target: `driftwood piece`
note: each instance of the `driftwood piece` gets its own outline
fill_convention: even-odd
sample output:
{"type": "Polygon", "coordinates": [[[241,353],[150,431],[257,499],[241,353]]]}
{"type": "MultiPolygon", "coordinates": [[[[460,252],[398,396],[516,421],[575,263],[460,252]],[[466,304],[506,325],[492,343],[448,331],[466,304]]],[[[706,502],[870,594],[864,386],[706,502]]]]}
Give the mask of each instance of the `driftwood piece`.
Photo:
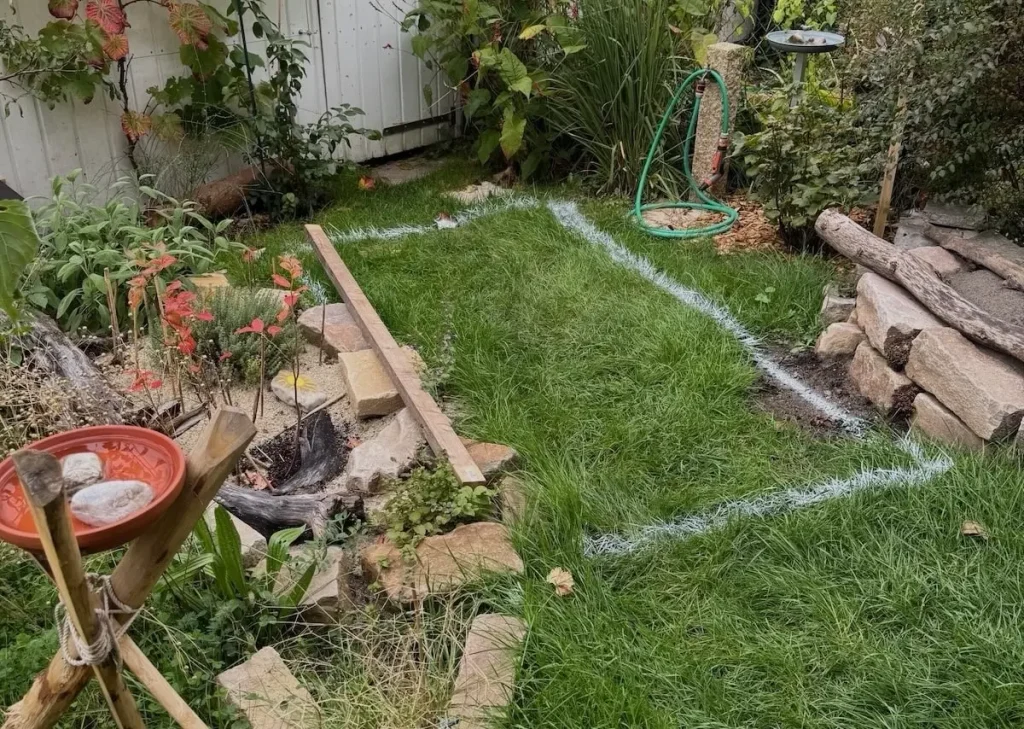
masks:
{"type": "MultiPolygon", "coordinates": [[[[341,439],[329,413],[325,411],[319,411],[313,417],[303,420],[301,424],[300,447],[300,469],[273,490],[275,495],[282,495],[310,493],[317,487],[331,480],[341,472],[347,449],[341,439]]],[[[290,428],[284,437],[294,437],[294,428],[290,428]]]]}
{"type": "Polygon", "coordinates": [[[361,505],[361,496],[344,491],[331,491],[313,494],[276,495],[268,491],[258,491],[231,485],[224,485],[215,500],[237,517],[265,535],[269,535],[282,528],[305,525],[311,529],[314,535],[321,535],[332,517],[342,510],[357,511],[361,505]]]}
{"type": "Polygon", "coordinates": [[[1024,361],[1024,328],[998,319],[975,305],[942,281],[928,264],[902,252],[858,225],[836,210],[827,210],[818,217],[815,227],[817,232],[830,246],[850,259],[903,286],[921,303],[940,319],[976,342],[1024,361]]]}
{"type": "MultiPolygon", "coordinates": [[[[76,633],[88,644],[94,644],[103,629],[94,610],[93,596],[89,587],[64,490],[61,464],[55,456],[40,451],[22,450],[13,455],[16,470],[23,487],[47,561],[49,570],[57,586],[59,596],[76,633]]],[[[117,662],[115,653],[111,652],[99,663],[91,667],[119,729],[143,729],[143,723],[134,700],[127,688],[117,662]]]]}
{"type": "Polygon", "coordinates": [[[51,318],[40,313],[32,313],[29,318],[27,331],[17,337],[17,343],[26,352],[28,361],[40,370],[66,378],[75,391],[77,400],[84,413],[96,423],[117,424],[124,422],[124,415],[130,408],[127,398],[110,386],[102,374],[84,352],[76,346],[51,318]]]}
{"type": "Polygon", "coordinates": [[[954,252],[988,269],[1002,277],[1014,288],[1024,291],[1024,247],[1019,246],[1003,236],[993,232],[973,233],[943,228],[928,224],[924,229],[924,235],[944,248],[954,252]]]}
{"type": "MultiPolygon", "coordinates": [[[[145,533],[133,542],[110,578],[114,592],[122,602],[133,608],[141,607],[216,492],[256,433],[254,426],[242,410],[235,408],[223,408],[217,411],[187,460],[186,483],[176,500],[145,533]]],[[[58,651],[45,670],[38,675],[26,695],[8,710],[3,729],[46,729],[53,727],[85,685],[89,672],[84,668],[69,666],[58,651]]]]}

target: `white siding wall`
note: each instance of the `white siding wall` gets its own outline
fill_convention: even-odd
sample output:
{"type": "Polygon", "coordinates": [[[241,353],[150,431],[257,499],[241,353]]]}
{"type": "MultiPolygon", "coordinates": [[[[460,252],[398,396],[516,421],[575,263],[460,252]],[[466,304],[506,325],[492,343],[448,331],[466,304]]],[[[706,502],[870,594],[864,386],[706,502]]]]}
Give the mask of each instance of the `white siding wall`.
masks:
{"type": "MultiPolygon", "coordinates": [[[[379,5],[373,0],[265,0],[265,10],[289,35],[308,41],[310,62],[301,102],[301,121],[312,121],[328,108],[345,102],[363,109],[366,117],[353,119],[355,125],[380,130],[445,114],[453,108],[456,96],[411,54],[411,38],[400,30],[401,9],[391,0],[383,0],[379,5]],[[425,103],[423,86],[432,83],[433,105],[425,103]]],[[[6,119],[0,112],[0,176],[24,196],[48,194],[50,177],[81,167],[89,180],[103,188],[128,171],[117,103],[98,97],[90,103],[61,104],[52,110],[32,98],[24,98],[6,119]]],[[[132,55],[129,86],[133,108],[143,108],[148,97],[145,90],[180,72],[177,39],[166,23],[166,9],[139,2],[128,9],[131,26],[127,31],[132,55]]],[[[359,161],[397,153],[438,141],[451,132],[447,124],[435,125],[391,135],[376,143],[354,138],[350,158],[359,161]]],[[[0,4],[0,17],[18,22],[31,33],[50,20],[45,0],[10,0],[0,4]]],[[[250,49],[260,53],[263,43],[253,42],[250,49]]],[[[217,0],[217,5],[226,5],[228,0],[217,0]]]]}

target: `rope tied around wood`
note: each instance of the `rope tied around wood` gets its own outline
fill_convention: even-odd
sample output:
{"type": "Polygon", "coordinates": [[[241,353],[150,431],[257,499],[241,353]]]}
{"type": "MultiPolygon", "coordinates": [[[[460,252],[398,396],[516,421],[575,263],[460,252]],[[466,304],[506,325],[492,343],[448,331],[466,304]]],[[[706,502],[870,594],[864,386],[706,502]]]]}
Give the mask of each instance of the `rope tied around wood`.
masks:
{"type": "Polygon", "coordinates": [[[61,653],[65,661],[70,665],[78,667],[101,665],[111,653],[117,653],[118,641],[127,631],[139,611],[125,604],[116,596],[108,576],[87,573],[86,578],[91,590],[100,596],[100,605],[94,609],[98,620],[98,631],[95,641],[90,645],[79,634],[72,623],[63,602],[59,600],[54,608],[54,615],[57,625],[61,653]],[[123,624],[116,619],[118,615],[128,617],[123,624]]]}

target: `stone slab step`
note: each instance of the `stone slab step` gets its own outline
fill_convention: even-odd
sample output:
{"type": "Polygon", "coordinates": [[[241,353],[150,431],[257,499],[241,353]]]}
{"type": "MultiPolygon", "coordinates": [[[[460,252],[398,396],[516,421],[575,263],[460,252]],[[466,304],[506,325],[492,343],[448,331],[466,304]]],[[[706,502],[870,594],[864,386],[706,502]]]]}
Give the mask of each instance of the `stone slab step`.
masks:
{"type": "Polygon", "coordinates": [[[513,695],[519,648],[527,630],[526,624],[519,618],[497,614],[483,614],[475,617],[471,624],[464,648],[448,711],[448,719],[458,719],[458,729],[487,729],[500,719],[513,695]]]}
{"type": "Polygon", "coordinates": [[[226,690],[228,701],[244,713],[253,729],[317,729],[321,725],[319,709],[308,690],[303,687],[289,670],[275,649],[269,646],[260,650],[245,662],[220,674],[216,681],[226,690]]]}

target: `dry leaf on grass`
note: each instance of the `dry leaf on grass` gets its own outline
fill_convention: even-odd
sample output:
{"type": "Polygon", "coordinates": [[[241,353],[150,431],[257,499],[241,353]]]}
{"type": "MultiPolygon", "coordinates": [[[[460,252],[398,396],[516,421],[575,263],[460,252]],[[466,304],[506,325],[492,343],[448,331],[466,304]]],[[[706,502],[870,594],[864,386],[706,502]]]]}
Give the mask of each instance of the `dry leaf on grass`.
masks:
{"type": "Polygon", "coordinates": [[[557,567],[552,569],[547,578],[546,581],[554,586],[557,595],[564,596],[571,594],[574,589],[574,580],[570,571],[557,567]]]}
{"type": "Polygon", "coordinates": [[[966,520],[962,523],[961,530],[961,535],[967,537],[972,537],[979,538],[985,541],[989,540],[989,534],[986,528],[981,523],[971,520],[966,520]]]}

